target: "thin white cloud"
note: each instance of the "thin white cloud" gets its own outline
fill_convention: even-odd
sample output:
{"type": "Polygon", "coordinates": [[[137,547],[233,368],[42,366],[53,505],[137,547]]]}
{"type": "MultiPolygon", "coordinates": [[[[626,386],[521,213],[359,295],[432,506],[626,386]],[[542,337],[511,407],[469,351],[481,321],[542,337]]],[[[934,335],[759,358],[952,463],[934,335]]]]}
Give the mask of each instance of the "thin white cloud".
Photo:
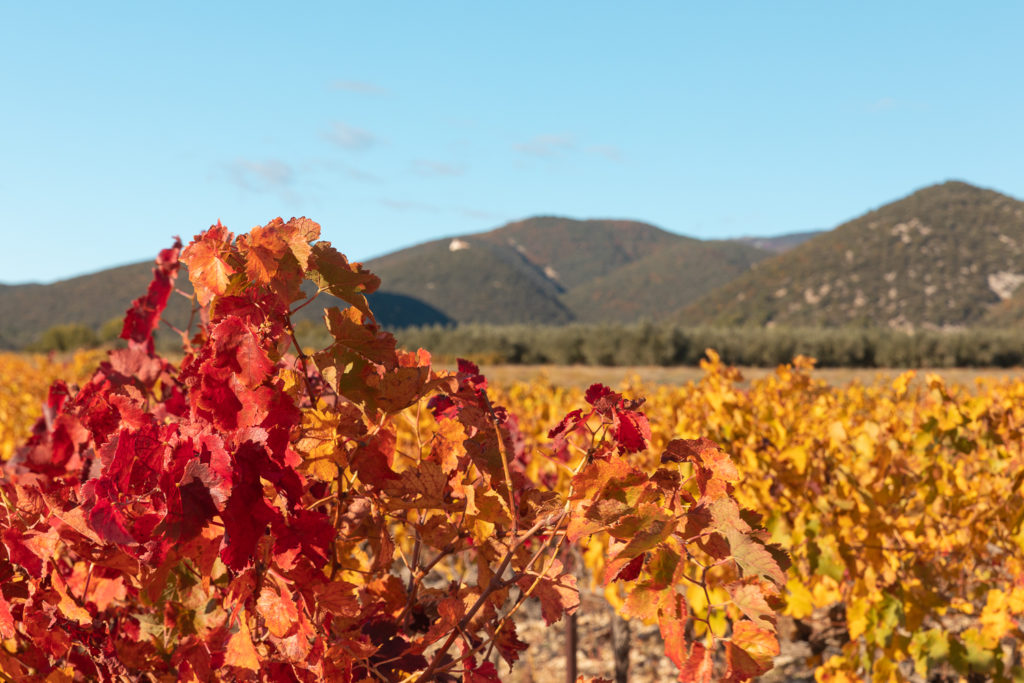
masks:
{"type": "Polygon", "coordinates": [[[342,148],[353,151],[361,151],[372,147],[380,142],[379,138],[369,131],[352,126],[338,121],[332,123],[331,128],[323,135],[326,139],[342,148]]]}
{"type": "Polygon", "coordinates": [[[280,160],[272,159],[264,161],[239,159],[225,165],[229,182],[249,193],[265,195],[270,194],[276,195],[286,202],[294,203],[299,201],[299,196],[293,189],[296,177],[295,169],[290,165],[280,160]]]}
{"type": "Polygon", "coordinates": [[[571,150],[575,144],[572,136],[566,135],[556,135],[548,134],[546,135],[539,135],[525,142],[514,145],[515,149],[520,152],[531,156],[542,157],[551,157],[562,153],[571,150]]]}
{"type": "Polygon", "coordinates": [[[279,160],[256,161],[252,160],[239,159],[227,165],[229,176],[232,182],[243,189],[254,192],[279,191],[291,185],[294,180],[294,171],[291,166],[284,162],[279,160]]]}
{"type": "Polygon", "coordinates": [[[332,90],[342,90],[362,94],[379,96],[389,93],[385,88],[369,82],[356,80],[334,80],[330,86],[332,90]]]}
{"type": "Polygon", "coordinates": [[[482,221],[495,221],[500,217],[493,213],[463,206],[445,206],[412,200],[384,198],[377,201],[382,206],[399,212],[413,212],[437,214],[442,213],[461,216],[482,221]]]}
{"type": "Polygon", "coordinates": [[[431,176],[460,176],[466,171],[463,166],[428,160],[416,160],[412,162],[412,171],[418,175],[430,177],[431,176]]]}
{"type": "Polygon", "coordinates": [[[353,167],[346,167],[339,170],[350,179],[361,182],[373,184],[379,184],[383,182],[383,179],[376,175],[353,167]]]}
{"type": "Polygon", "coordinates": [[[592,153],[603,157],[611,161],[618,163],[623,162],[623,157],[621,149],[615,146],[609,145],[594,145],[587,148],[588,151],[592,153]]]}
{"type": "Polygon", "coordinates": [[[869,104],[868,109],[871,111],[884,111],[893,109],[897,107],[898,103],[893,97],[883,97],[869,104]]]}
{"type": "Polygon", "coordinates": [[[383,179],[374,174],[353,166],[335,160],[327,159],[317,159],[303,164],[303,170],[314,172],[324,171],[344,176],[355,181],[372,184],[379,184],[383,182],[383,179]]]}

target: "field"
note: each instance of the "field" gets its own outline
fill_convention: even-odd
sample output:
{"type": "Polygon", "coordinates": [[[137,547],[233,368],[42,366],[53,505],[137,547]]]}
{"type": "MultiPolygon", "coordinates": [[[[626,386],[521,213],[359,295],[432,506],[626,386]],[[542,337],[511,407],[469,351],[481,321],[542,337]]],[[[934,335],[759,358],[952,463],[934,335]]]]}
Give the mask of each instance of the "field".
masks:
{"type": "MultiPolygon", "coordinates": [[[[568,388],[585,388],[596,382],[617,386],[634,379],[642,385],[669,385],[680,386],[700,380],[706,373],[699,367],[669,367],[655,366],[605,367],[580,365],[481,365],[482,372],[497,386],[507,386],[518,383],[539,383],[568,388]]],[[[978,380],[998,380],[1024,376],[1024,371],[1019,368],[927,368],[915,370],[917,381],[929,375],[940,376],[946,384],[974,386],[978,380]]],[[[890,381],[907,372],[908,369],[824,368],[813,371],[815,378],[835,387],[843,387],[853,382],[864,384],[890,381]]],[[[747,387],[751,382],[774,374],[775,368],[753,367],[737,367],[743,379],[737,384],[747,387]]]]}
{"type": "MultiPolygon", "coordinates": [[[[671,437],[708,437],[720,444],[739,466],[738,500],[762,514],[773,539],[792,556],[779,630],[783,646],[774,680],[806,677],[817,668],[818,680],[956,680],[1011,680],[1021,676],[1024,605],[1024,456],[1020,447],[1024,425],[1024,377],[1006,370],[945,370],[941,373],[814,370],[805,358],[775,370],[730,368],[712,359],[701,368],[626,368],[494,366],[483,370],[490,380],[493,400],[511,409],[528,449],[548,449],[547,432],[562,414],[584,403],[583,388],[598,380],[619,387],[628,396],[647,396],[643,409],[653,426],[650,449],[635,456],[635,465],[648,469],[671,437]]],[[[26,436],[53,379],[81,382],[101,356],[81,353],[64,359],[0,355],[0,411],[5,459],[26,436]]],[[[608,626],[614,607],[623,608],[623,595],[594,583],[585,592],[580,620],[581,674],[608,673],[608,626]]],[[[520,618],[520,632],[545,638],[516,665],[515,680],[559,680],[550,673],[564,665],[557,637],[526,612],[520,618]]],[[[659,680],[665,667],[646,655],[663,647],[657,632],[634,620],[633,668],[638,680],[659,680]]],[[[689,609],[717,625],[715,603],[726,596],[687,591],[689,609]]],[[[601,575],[604,566],[603,543],[595,540],[583,555],[582,579],[601,575]]],[[[421,435],[435,429],[425,410],[408,415],[421,435]]],[[[414,432],[400,432],[398,451],[416,449],[414,432]]],[[[527,473],[542,478],[548,463],[534,458],[527,473]]]]}

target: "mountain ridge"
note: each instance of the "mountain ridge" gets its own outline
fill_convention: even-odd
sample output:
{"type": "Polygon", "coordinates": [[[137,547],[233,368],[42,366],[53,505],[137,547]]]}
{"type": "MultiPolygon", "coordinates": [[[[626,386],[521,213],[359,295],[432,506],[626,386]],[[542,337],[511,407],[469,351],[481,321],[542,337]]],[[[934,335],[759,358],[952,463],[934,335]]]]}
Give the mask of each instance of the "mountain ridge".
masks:
{"type": "MultiPolygon", "coordinates": [[[[536,216],[475,233],[428,241],[370,259],[364,263],[382,278],[382,288],[371,301],[383,325],[395,328],[428,324],[490,323],[563,324],[574,322],[661,320],[689,325],[882,326],[902,329],[1024,325],[1024,268],[1017,265],[1024,256],[1024,202],[1004,194],[955,180],[919,189],[829,230],[723,240],[699,240],[638,221],[536,216]]],[[[76,323],[96,329],[120,314],[147,288],[152,264],[147,262],[117,267],[48,284],[0,285],[0,347],[23,348],[55,324],[76,323]]],[[[175,296],[168,317],[179,326],[187,319],[186,299],[175,296]]],[[[301,311],[303,320],[320,316],[317,305],[301,311]]]]}
{"type": "Polygon", "coordinates": [[[880,325],[900,329],[961,327],[981,323],[993,305],[1011,297],[1024,279],[1024,268],[1017,265],[1024,252],[1024,202],[993,190],[980,188],[958,180],[928,186],[870,211],[814,237],[748,271],[684,309],[678,317],[714,325],[866,326],[880,325]]]}

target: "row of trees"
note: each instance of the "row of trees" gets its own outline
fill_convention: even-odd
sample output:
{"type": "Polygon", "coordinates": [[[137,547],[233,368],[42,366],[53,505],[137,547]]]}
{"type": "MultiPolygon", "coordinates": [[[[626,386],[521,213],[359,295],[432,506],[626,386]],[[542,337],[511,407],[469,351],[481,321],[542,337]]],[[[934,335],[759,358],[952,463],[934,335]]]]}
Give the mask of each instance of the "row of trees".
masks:
{"type": "Polygon", "coordinates": [[[58,324],[47,329],[25,350],[41,352],[49,352],[56,351],[61,352],[96,348],[102,345],[112,345],[116,344],[123,326],[123,318],[119,317],[108,321],[96,329],[81,323],[58,324]]]}
{"type": "Polygon", "coordinates": [[[715,348],[727,364],[770,367],[789,362],[798,354],[817,358],[819,366],[842,367],[1011,367],[1024,364],[1024,336],[1013,330],[979,329],[952,331],[920,331],[913,334],[884,329],[823,328],[738,328],[684,327],[660,324],[640,323],[636,324],[581,324],[557,327],[475,325],[411,328],[397,333],[401,342],[409,347],[424,347],[441,358],[470,357],[482,362],[524,364],[541,363],[603,365],[698,365],[707,348],[715,348]]]}
{"type": "MultiPolygon", "coordinates": [[[[427,326],[396,331],[397,338],[408,348],[423,347],[446,361],[463,356],[483,363],[591,365],[606,366],[650,365],[698,365],[706,348],[715,348],[727,364],[770,367],[791,361],[798,354],[813,356],[822,367],[1012,367],[1024,364],[1024,335],[1006,329],[977,329],[950,331],[920,331],[912,334],[893,330],[864,328],[739,328],[687,327],[647,323],[626,324],[612,323],[559,326],[497,325],[427,326]]],[[[44,352],[67,351],[116,343],[122,321],[116,318],[96,331],[82,324],[57,325],[44,332],[28,350],[44,352]]],[[[303,344],[317,348],[327,343],[322,326],[307,320],[296,323],[296,331],[303,344]]],[[[157,338],[157,346],[178,344],[172,335],[163,335],[166,339],[157,338]]]]}

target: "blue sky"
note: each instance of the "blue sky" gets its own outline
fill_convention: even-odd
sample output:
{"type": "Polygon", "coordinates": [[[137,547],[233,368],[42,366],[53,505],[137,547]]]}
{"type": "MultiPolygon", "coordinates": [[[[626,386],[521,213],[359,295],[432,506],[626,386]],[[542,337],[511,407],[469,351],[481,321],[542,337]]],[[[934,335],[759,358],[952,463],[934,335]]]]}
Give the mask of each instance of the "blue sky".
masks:
{"type": "Polygon", "coordinates": [[[1024,198],[1023,2],[793,2],[438,2],[212,3],[16,2],[0,4],[0,205],[5,213],[0,282],[49,281],[153,257],[176,234],[189,238],[219,218],[237,233],[277,216],[306,215],[323,224],[324,236],[355,260],[433,238],[483,230],[535,214],[641,219],[677,233],[706,238],[772,234],[830,227],[928,184],[956,178],[1024,198]]]}

